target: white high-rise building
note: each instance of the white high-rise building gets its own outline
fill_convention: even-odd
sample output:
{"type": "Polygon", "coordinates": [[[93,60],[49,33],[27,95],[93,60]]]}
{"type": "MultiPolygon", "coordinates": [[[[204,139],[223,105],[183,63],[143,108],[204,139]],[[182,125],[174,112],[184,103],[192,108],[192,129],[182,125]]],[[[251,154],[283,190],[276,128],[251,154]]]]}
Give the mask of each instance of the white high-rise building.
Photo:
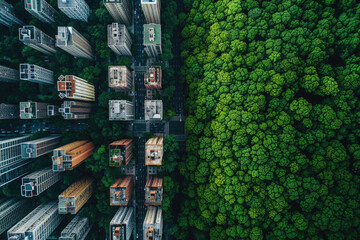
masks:
{"type": "Polygon", "coordinates": [[[93,84],[89,83],[85,80],[76,76],[72,75],[68,75],[64,76],[62,75],[58,77],[57,88],[59,92],[59,97],[63,99],[64,98],[86,101],[95,101],[95,88],[93,84]]]}
{"type": "Polygon", "coordinates": [[[26,159],[27,158],[36,158],[51,152],[58,146],[61,140],[61,135],[50,135],[50,136],[25,142],[24,141],[21,145],[21,152],[22,158],[26,159]]]}
{"type": "Polygon", "coordinates": [[[160,240],[162,239],[163,229],[163,222],[162,209],[157,207],[150,206],[147,210],[144,221],[143,226],[143,240],[147,240],[151,239],[156,240],[160,240]]]}
{"type": "Polygon", "coordinates": [[[58,8],[65,14],[70,18],[82,21],[87,22],[90,13],[90,9],[88,5],[85,1],[86,0],[58,0],[58,8]]]}
{"type": "Polygon", "coordinates": [[[3,66],[0,65],[0,81],[7,82],[18,82],[19,80],[19,71],[14,69],[3,66]]]}
{"type": "Polygon", "coordinates": [[[163,118],[163,104],[162,100],[146,100],[144,101],[145,111],[145,120],[162,120],[163,118]]]}
{"type": "Polygon", "coordinates": [[[116,120],[125,121],[134,120],[134,106],[132,102],[125,100],[109,100],[109,120],[116,120]]]}
{"type": "Polygon", "coordinates": [[[161,25],[159,24],[144,24],[143,43],[146,52],[149,57],[157,57],[162,54],[161,34],[161,25]]]}
{"type": "Polygon", "coordinates": [[[131,71],[125,66],[109,66],[108,69],[108,81],[109,87],[115,89],[116,91],[123,90],[130,90],[132,86],[132,83],[133,79],[131,71]]]}
{"type": "Polygon", "coordinates": [[[132,207],[128,208],[129,207],[120,207],[119,209],[114,216],[110,223],[110,240],[129,240],[131,236],[134,226],[133,221],[134,223],[134,211],[132,207]]]}
{"type": "Polygon", "coordinates": [[[107,29],[108,37],[108,45],[117,55],[132,56],[131,50],[132,40],[130,34],[127,29],[125,25],[116,23],[113,23],[108,25],[107,29]]]}
{"type": "Polygon", "coordinates": [[[131,20],[132,13],[131,10],[131,1],[129,0],[104,0],[104,4],[110,14],[116,22],[125,24],[126,25],[130,25],[132,21],[131,20]]]}
{"type": "Polygon", "coordinates": [[[36,65],[34,64],[22,63],[24,64],[20,64],[20,80],[23,80],[37,83],[42,84],[54,84],[54,80],[53,71],[44,68],[36,65]]]}
{"type": "Polygon", "coordinates": [[[0,187],[26,174],[30,169],[30,165],[28,165],[32,162],[27,159],[22,159],[21,154],[21,144],[26,141],[30,140],[30,136],[23,136],[19,137],[13,138],[8,139],[0,140],[0,187]]]}
{"type": "Polygon", "coordinates": [[[160,16],[161,0],[141,0],[141,6],[144,13],[145,18],[147,23],[149,24],[151,23],[160,24],[160,16]]]}
{"type": "Polygon", "coordinates": [[[7,234],[8,240],[26,240],[30,239],[37,240],[46,240],[50,235],[58,226],[65,216],[58,214],[58,205],[57,201],[53,201],[48,203],[44,203],[40,205],[32,211],[20,221],[8,230],[7,234]]]}
{"type": "Polygon", "coordinates": [[[62,179],[63,175],[59,172],[53,172],[51,167],[48,167],[41,170],[39,170],[23,177],[22,180],[21,191],[21,195],[24,197],[31,197],[40,195],[43,192],[62,179]]]}
{"type": "Polygon", "coordinates": [[[37,50],[50,55],[55,53],[56,51],[55,44],[55,40],[48,35],[43,32],[39,29],[34,26],[30,25],[26,25],[21,28],[19,28],[19,40],[25,44],[37,50]]]}
{"type": "Polygon", "coordinates": [[[26,0],[24,1],[25,7],[25,9],[31,14],[42,22],[51,23],[55,22],[55,18],[57,14],[57,11],[48,3],[44,0],[26,0]]]}
{"type": "Polygon", "coordinates": [[[0,23],[6,26],[10,26],[14,24],[15,23],[19,25],[23,25],[23,22],[16,17],[14,11],[13,6],[5,1],[4,0],[0,0],[0,23]]]}
{"type": "Polygon", "coordinates": [[[58,27],[58,35],[56,35],[56,46],[62,49],[72,55],[76,58],[86,58],[91,60],[94,58],[94,54],[92,49],[88,40],[81,35],[75,28],[71,27],[67,27],[61,26],[62,27],[58,27]]]}
{"type": "Polygon", "coordinates": [[[86,237],[92,226],[90,223],[88,218],[84,217],[83,217],[78,214],[71,221],[64,229],[61,233],[61,235],[58,240],[84,240],[86,237]]]}

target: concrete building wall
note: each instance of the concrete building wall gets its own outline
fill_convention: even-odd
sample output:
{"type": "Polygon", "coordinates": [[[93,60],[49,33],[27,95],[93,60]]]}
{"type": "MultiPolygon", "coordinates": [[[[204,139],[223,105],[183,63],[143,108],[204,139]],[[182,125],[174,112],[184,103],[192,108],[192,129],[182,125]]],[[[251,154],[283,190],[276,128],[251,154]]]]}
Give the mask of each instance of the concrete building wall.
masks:
{"type": "Polygon", "coordinates": [[[43,192],[62,179],[63,175],[61,173],[57,172],[53,172],[51,167],[36,171],[22,178],[21,193],[22,197],[31,197],[40,195],[43,192]]]}
{"type": "Polygon", "coordinates": [[[5,1],[6,0],[0,0],[0,23],[4,25],[9,27],[14,24],[23,25],[23,22],[16,17],[15,15],[13,6],[5,1]]]}
{"type": "Polygon", "coordinates": [[[160,16],[161,0],[141,0],[141,6],[147,23],[153,23],[160,24],[160,16]]]}
{"type": "Polygon", "coordinates": [[[44,0],[25,0],[24,2],[25,6],[25,10],[26,10],[35,17],[41,21],[47,23],[51,23],[55,22],[55,18],[57,14],[56,10],[48,3],[44,0]]]}
{"type": "Polygon", "coordinates": [[[52,135],[50,136],[30,141],[25,142],[21,144],[21,154],[22,158],[36,158],[51,152],[53,150],[59,145],[61,139],[61,135],[52,135]]]}
{"type": "Polygon", "coordinates": [[[127,25],[131,25],[131,18],[132,14],[131,7],[131,1],[129,0],[104,0],[104,4],[106,8],[109,12],[110,14],[116,22],[121,23],[127,25]]]}
{"type": "Polygon", "coordinates": [[[14,138],[5,139],[0,141],[0,187],[22,176],[27,173],[30,168],[29,163],[32,162],[21,158],[21,144],[26,141],[30,139],[29,135],[26,136],[22,136],[14,138]]]}
{"type": "Polygon", "coordinates": [[[55,40],[51,37],[43,32],[39,29],[34,26],[30,25],[26,25],[21,28],[19,28],[19,40],[25,44],[26,45],[46,54],[51,55],[55,53],[56,51],[55,44],[55,40]]]}
{"type": "Polygon", "coordinates": [[[90,103],[75,101],[64,101],[64,102],[59,109],[59,111],[65,120],[66,119],[87,119],[90,117],[90,113],[92,108],[92,104],[90,103]]]}
{"type": "Polygon", "coordinates": [[[87,3],[83,0],[58,0],[58,8],[65,14],[70,18],[86,22],[88,21],[88,17],[90,13],[90,9],[87,3]]]}
{"type": "Polygon", "coordinates": [[[57,201],[52,201],[52,202],[41,204],[11,228],[7,232],[8,239],[20,235],[24,236],[24,239],[29,239],[46,240],[49,235],[53,232],[63,219],[63,215],[59,215],[57,212],[57,201]]]}
{"type": "Polygon", "coordinates": [[[56,46],[62,49],[70,54],[76,58],[86,58],[92,60],[94,59],[94,53],[90,45],[90,42],[85,38],[74,28],[73,27],[59,26],[58,29],[58,33],[56,36],[56,46]]]}
{"type": "Polygon", "coordinates": [[[133,223],[134,219],[134,209],[131,207],[120,207],[119,209],[114,216],[110,223],[110,240],[117,240],[121,239],[125,240],[129,240],[133,231],[134,225],[133,223]]]}
{"type": "Polygon", "coordinates": [[[91,225],[88,218],[84,217],[83,217],[78,214],[71,221],[64,229],[61,233],[59,240],[84,240],[86,237],[91,228],[91,225]]]}
{"type": "Polygon", "coordinates": [[[18,82],[19,80],[19,71],[14,69],[3,66],[0,66],[0,81],[7,82],[18,82]]]}
{"type": "Polygon", "coordinates": [[[31,202],[23,199],[19,200],[15,198],[3,198],[0,202],[0,235],[12,226],[17,222],[22,219],[25,215],[29,213],[31,208],[31,202]]]}
{"type": "Polygon", "coordinates": [[[37,83],[42,84],[54,84],[54,80],[53,71],[44,68],[36,65],[34,64],[22,63],[24,64],[20,64],[19,68],[20,72],[20,80],[23,80],[37,83]]]}
{"type": "Polygon", "coordinates": [[[132,56],[131,49],[132,41],[131,36],[127,29],[125,25],[116,23],[112,23],[107,26],[107,31],[108,45],[117,55],[124,56],[132,56]]]}

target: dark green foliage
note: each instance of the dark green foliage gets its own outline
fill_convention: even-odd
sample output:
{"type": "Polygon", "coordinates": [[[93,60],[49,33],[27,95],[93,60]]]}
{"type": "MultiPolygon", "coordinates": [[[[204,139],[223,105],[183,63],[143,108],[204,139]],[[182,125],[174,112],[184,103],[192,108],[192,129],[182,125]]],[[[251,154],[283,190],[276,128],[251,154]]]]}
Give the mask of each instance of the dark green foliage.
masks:
{"type": "Polygon", "coordinates": [[[189,238],[192,227],[209,234],[209,239],[356,239],[359,234],[359,168],[360,151],[359,90],[359,28],[360,22],[358,1],[273,0],[269,1],[242,0],[224,0],[218,1],[196,0],[184,2],[187,16],[179,21],[184,25],[182,32],[182,54],[184,65],[180,76],[188,85],[187,109],[189,114],[185,126],[189,134],[186,145],[187,157],[179,164],[180,172],[185,178],[182,184],[185,197],[178,220],[178,227],[170,229],[179,240],[189,238]]]}

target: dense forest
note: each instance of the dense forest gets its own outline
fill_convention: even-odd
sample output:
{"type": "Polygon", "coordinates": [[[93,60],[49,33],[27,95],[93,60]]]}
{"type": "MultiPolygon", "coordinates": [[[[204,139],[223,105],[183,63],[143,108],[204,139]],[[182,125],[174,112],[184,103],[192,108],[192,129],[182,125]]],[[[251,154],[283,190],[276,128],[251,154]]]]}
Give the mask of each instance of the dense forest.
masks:
{"type": "Polygon", "coordinates": [[[182,56],[184,63],[181,74],[188,87],[186,130],[189,134],[186,145],[187,156],[180,166],[180,171],[184,178],[182,189],[184,200],[181,206],[176,237],[180,239],[293,239],[358,239],[360,235],[359,183],[360,151],[360,114],[359,90],[360,60],[359,48],[360,4],[355,0],[272,0],[266,1],[244,0],[196,0],[184,1],[186,13],[179,16],[182,26],[182,56]]]}

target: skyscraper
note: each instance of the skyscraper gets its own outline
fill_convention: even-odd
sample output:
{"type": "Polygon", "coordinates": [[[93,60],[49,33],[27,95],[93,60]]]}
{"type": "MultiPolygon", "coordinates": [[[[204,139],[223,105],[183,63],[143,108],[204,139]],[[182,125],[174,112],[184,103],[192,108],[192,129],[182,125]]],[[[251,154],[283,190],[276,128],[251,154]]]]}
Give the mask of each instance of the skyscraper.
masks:
{"type": "Polygon", "coordinates": [[[125,25],[120,24],[116,23],[112,23],[107,26],[107,28],[108,46],[118,55],[128,56],[132,56],[131,49],[132,41],[131,36],[127,29],[125,25]]]}
{"type": "Polygon", "coordinates": [[[22,219],[25,215],[29,213],[31,208],[31,205],[30,201],[24,200],[19,200],[15,198],[6,198],[2,197],[0,201],[0,235],[5,231],[15,224],[17,222],[22,219]]]}
{"type": "Polygon", "coordinates": [[[90,223],[88,218],[80,216],[78,213],[63,230],[60,235],[59,240],[84,240],[89,232],[92,226],[90,223]]]}
{"type": "Polygon", "coordinates": [[[37,102],[27,101],[29,102],[20,102],[20,119],[40,119],[47,118],[48,116],[48,106],[51,105],[47,103],[37,102]]]}
{"type": "Polygon", "coordinates": [[[67,188],[64,192],[59,195],[58,212],[60,214],[65,214],[69,213],[73,214],[77,214],[78,212],[91,196],[93,192],[94,188],[94,179],[92,178],[86,177],[76,182],[67,188]]]}
{"type": "Polygon", "coordinates": [[[163,179],[156,176],[148,176],[145,187],[145,205],[151,205],[153,206],[158,205],[158,206],[162,204],[163,194],[163,179]]]}
{"type": "Polygon", "coordinates": [[[0,0],[0,23],[6,26],[10,26],[14,24],[23,25],[23,22],[16,17],[14,11],[14,9],[12,5],[3,0],[0,0]]]}
{"type": "Polygon", "coordinates": [[[160,14],[161,4],[161,0],[141,0],[141,5],[146,21],[148,24],[153,23],[160,24],[160,14]]]}
{"type": "Polygon", "coordinates": [[[55,53],[56,51],[55,44],[55,40],[48,35],[43,32],[39,29],[34,26],[30,25],[26,25],[21,28],[19,28],[19,40],[23,42],[24,44],[29,46],[39,51],[50,55],[55,53]]]}
{"type": "Polygon", "coordinates": [[[125,176],[124,178],[120,178],[115,181],[110,187],[110,206],[126,206],[128,205],[131,198],[132,192],[133,192],[134,178],[133,176],[125,176]]]}
{"type": "Polygon", "coordinates": [[[109,100],[109,120],[118,120],[125,121],[134,120],[134,106],[132,102],[125,100],[109,100]]]}
{"type": "Polygon", "coordinates": [[[42,22],[51,23],[55,22],[55,18],[57,14],[56,10],[48,3],[44,0],[26,0],[24,1],[25,5],[25,9],[31,14],[42,22]]]}
{"type": "Polygon", "coordinates": [[[144,221],[143,226],[143,240],[147,240],[151,239],[156,240],[160,240],[162,239],[163,229],[163,220],[162,209],[157,207],[150,206],[147,210],[144,221]]]}
{"type": "Polygon", "coordinates": [[[29,140],[31,136],[22,136],[20,137],[5,139],[0,140],[0,187],[24,175],[29,171],[31,162],[27,159],[21,159],[21,143],[29,140]]]}
{"type": "Polygon", "coordinates": [[[67,76],[60,75],[58,79],[60,80],[57,83],[57,88],[60,93],[59,92],[59,97],[63,99],[64,98],[86,101],[95,101],[95,86],[89,83],[85,80],[73,75],[65,75],[67,76]]]}
{"type": "Polygon", "coordinates": [[[19,71],[14,69],[3,66],[0,66],[0,81],[7,82],[18,82],[19,80],[19,71]]]}
{"type": "Polygon", "coordinates": [[[125,90],[130,90],[132,86],[133,79],[131,71],[125,66],[109,66],[108,69],[108,81],[109,87],[115,89],[116,91],[125,90]]]}
{"type": "Polygon", "coordinates": [[[21,191],[21,195],[24,197],[31,197],[40,195],[43,192],[59,181],[63,178],[62,173],[57,172],[53,172],[51,167],[48,167],[41,170],[36,171],[23,177],[22,180],[21,191]]]}
{"type": "Polygon", "coordinates": [[[145,111],[145,120],[162,120],[163,118],[163,105],[162,100],[146,100],[144,101],[145,111]]]}
{"type": "Polygon", "coordinates": [[[157,57],[162,54],[161,37],[161,25],[159,24],[144,24],[144,34],[143,43],[146,52],[149,57],[157,57]]]}
{"type": "Polygon", "coordinates": [[[88,17],[90,13],[90,9],[87,3],[83,0],[58,0],[58,8],[65,14],[70,18],[86,22],[88,21],[88,17]]]}
{"type": "Polygon", "coordinates": [[[153,66],[148,69],[148,70],[144,75],[144,84],[147,89],[161,89],[162,87],[162,73],[161,66],[153,66]]]}
{"type": "Polygon", "coordinates": [[[53,71],[44,68],[33,64],[23,63],[25,64],[20,64],[20,80],[22,80],[43,84],[54,84],[54,80],[53,71]]]}
{"type": "Polygon", "coordinates": [[[131,236],[133,230],[134,224],[133,225],[134,219],[134,211],[132,207],[120,207],[112,219],[110,223],[110,240],[129,240],[131,236]]]}
{"type": "Polygon", "coordinates": [[[56,200],[51,202],[41,204],[27,215],[20,221],[8,230],[7,234],[8,240],[21,240],[34,239],[43,240],[47,239],[50,235],[57,227],[60,224],[64,217],[63,215],[58,214],[57,209],[58,205],[56,200]]]}
{"type": "Polygon", "coordinates": [[[24,141],[21,145],[21,154],[22,158],[36,158],[51,152],[53,150],[59,145],[61,139],[61,135],[50,135],[50,136],[38,139],[25,142],[24,141]]]}
{"type": "Polygon", "coordinates": [[[163,137],[153,137],[148,140],[145,145],[145,165],[155,165],[159,166],[162,165],[163,153],[163,137]]]}
{"type": "Polygon", "coordinates": [[[7,104],[1,103],[0,106],[0,119],[19,119],[19,105],[11,104],[7,104]]]}
{"type": "Polygon", "coordinates": [[[112,167],[119,167],[127,165],[131,160],[133,156],[133,148],[134,144],[132,139],[123,139],[111,143],[109,146],[109,166],[112,167]]]}
{"type": "Polygon", "coordinates": [[[72,170],[76,167],[80,165],[85,159],[91,155],[94,149],[94,145],[92,142],[88,142],[84,140],[85,141],[76,141],[66,145],[58,148],[53,151],[52,161],[53,163],[53,171],[59,171],[72,170]]]}
{"type": "Polygon", "coordinates": [[[88,40],[79,33],[75,28],[71,27],[61,26],[62,27],[58,27],[58,33],[56,36],[56,46],[62,49],[72,55],[76,58],[86,58],[91,60],[94,58],[94,54],[92,49],[88,40]]]}
{"type": "Polygon", "coordinates": [[[86,119],[90,117],[91,107],[92,109],[92,105],[91,103],[75,101],[64,101],[64,102],[59,109],[59,111],[63,117],[64,119],[68,119],[72,120],[77,119],[86,119]]]}
{"type": "Polygon", "coordinates": [[[131,1],[129,0],[104,0],[104,4],[110,14],[116,22],[121,23],[128,25],[132,24],[131,23],[131,15],[132,17],[131,8],[131,1]]]}

